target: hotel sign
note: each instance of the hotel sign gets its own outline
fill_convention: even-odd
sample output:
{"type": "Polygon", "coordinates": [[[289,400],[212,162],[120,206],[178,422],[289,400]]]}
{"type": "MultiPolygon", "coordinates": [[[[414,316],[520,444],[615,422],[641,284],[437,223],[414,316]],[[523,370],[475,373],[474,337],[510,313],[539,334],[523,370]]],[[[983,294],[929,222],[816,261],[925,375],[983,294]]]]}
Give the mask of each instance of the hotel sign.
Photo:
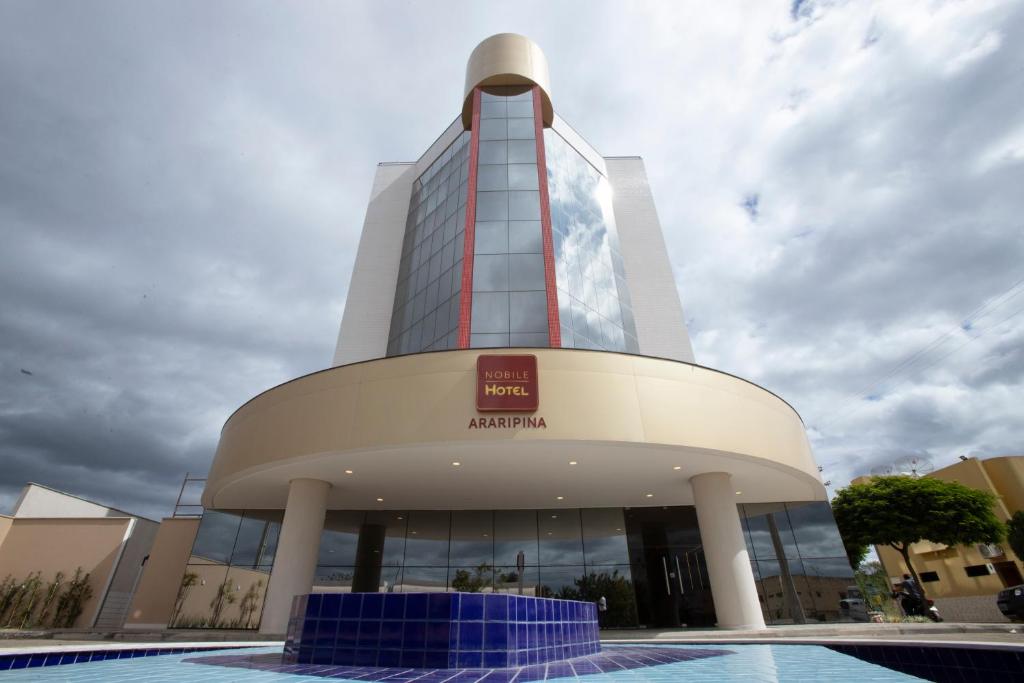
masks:
{"type": "Polygon", "coordinates": [[[479,355],[477,361],[477,391],[476,402],[477,410],[483,412],[535,412],[539,405],[539,388],[536,355],[479,355]]]}

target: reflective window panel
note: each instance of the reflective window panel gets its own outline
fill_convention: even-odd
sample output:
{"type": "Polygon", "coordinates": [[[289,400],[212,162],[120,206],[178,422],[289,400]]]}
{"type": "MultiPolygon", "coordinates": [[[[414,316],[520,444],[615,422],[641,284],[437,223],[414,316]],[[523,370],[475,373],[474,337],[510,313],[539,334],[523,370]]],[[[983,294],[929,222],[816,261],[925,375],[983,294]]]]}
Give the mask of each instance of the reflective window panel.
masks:
{"type": "Polygon", "coordinates": [[[598,349],[636,353],[638,348],[612,207],[611,187],[607,179],[553,129],[545,129],[544,138],[560,316],[560,323],[571,333],[563,336],[562,347],[598,349]]]}
{"type": "MultiPolygon", "coordinates": [[[[387,351],[387,356],[454,348],[458,321],[464,239],[465,207],[467,200],[470,132],[463,132],[452,144],[414,183],[407,219],[387,351]]],[[[488,147],[489,153],[504,156],[507,150],[503,147],[488,147]]],[[[494,180],[507,186],[507,174],[494,180]]],[[[505,146],[507,142],[503,138],[498,144],[505,146]]],[[[505,119],[495,119],[504,126],[505,119]]],[[[503,136],[508,134],[505,125],[503,136]]]]}

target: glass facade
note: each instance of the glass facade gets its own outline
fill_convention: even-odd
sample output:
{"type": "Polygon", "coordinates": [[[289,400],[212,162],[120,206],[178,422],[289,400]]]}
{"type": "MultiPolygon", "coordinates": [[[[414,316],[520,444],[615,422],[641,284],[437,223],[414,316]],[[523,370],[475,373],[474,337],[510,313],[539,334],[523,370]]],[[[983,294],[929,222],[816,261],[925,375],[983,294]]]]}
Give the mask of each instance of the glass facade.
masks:
{"type": "Polygon", "coordinates": [[[825,502],[753,504],[740,506],[741,518],[765,620],[770,623],[798,623],[814,621],[834,621],[840,617],[839,601],[846,598],[848,588],[854,586],[853,574],[829,505],[825,502]]]}
{"type": "Polygon", "coordinates": [[[470,348],[522,346],[527,347],[549,347],[547,305],[541,229],[541,211],[532,89],[524,88],[484,88],[481,98],[474,249],[470,348]]]}
{"type": "Polygon", "coordinates": [[[553,129],[545,129],[544,138],[554,246],[555,266],[562,346],[568,348],[598,349],[635,353],[639,351],[622,257],[620,253],[612,206],[612,192],[608,179],[553,129]]]}
{"type": "Polygon", "coordinates": [[[279,510],[262,510],[234,511],[206,510],[203,515],[177,595],[169,624],[173,628],[202,628],[253,629],[258,628],[271,569],[274,561],[283,513],[279,510]]]}
{"type": "MultiPolygon", "coordinates": [[[[320,541],[313,592],[499,592],[590,601],[605,598],[609,609],[602,617],[604,627],[705,627],[715,625],[714,605],[695,510],[691,505],[662,507],[526,510],[328,511],[320,541]],[[523,552],[525,571],[517,571],[517,554],[523,552]]],[[[854,581],[828,504],[823,502],[740,505],[739,510],[766,623],[839,620],[839,604],[854,581]]],[[[282,511],[205,511],[174,608],[173,628],[257,628],[276,549],[282,511]]]]}
{"type": "Polygon", "coordinates": [[[468,189],[470,132],[463,132],[445,151],[414,183],[407,220],[387,351],[389,356],[426,351],[456,348],[464,246],[465,209],[468,189]]]}

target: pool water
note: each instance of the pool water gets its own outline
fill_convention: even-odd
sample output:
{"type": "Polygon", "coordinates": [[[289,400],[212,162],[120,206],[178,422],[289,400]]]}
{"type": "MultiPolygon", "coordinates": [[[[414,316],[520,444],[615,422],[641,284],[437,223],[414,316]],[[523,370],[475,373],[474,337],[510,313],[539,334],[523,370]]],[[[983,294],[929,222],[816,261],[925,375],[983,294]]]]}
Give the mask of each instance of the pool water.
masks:
{"type": "MultiPolygon", "coordinates": [[[[750,645],[711,644],[707,645],[603,645],[603,654],[618,659],[634,656],[645,648],[655,651],[676,651],[676,657],[665,657],[663,661],[686,656],[684,660],[650,666],[653,657],[643,657],[644,664],[635,668],[597,667],[602,672],[577,676],[562,663],[551,663],[544,671],[545,677],[530,676],[535,680],[562,681],[580,680],[589,683],[651,683],[723,681],[827,681],[831,683],[916,681],[920,679],[815,645],[750,645]]],[[[132,683],[168,682],[185,683],[225,683],[231,681],[286,683],[356,680],[385,680],[395,683],[442,683],[510,683],[525,678],[513,670],[388,670],[386,678],[370,669],[346,670],[353,678],[339,677],[339,667],[306,665],[289,667],[306,673],[287,673],[247,667],[242,658],[250,658],[249,666],[264,665],[282,651],[280,647],[205,651],[194,653],[103,661],[0,672],[0,682],[45,681],[132,683]]],[[[595,668],[578,667],[581,671],[595,668]]]]}

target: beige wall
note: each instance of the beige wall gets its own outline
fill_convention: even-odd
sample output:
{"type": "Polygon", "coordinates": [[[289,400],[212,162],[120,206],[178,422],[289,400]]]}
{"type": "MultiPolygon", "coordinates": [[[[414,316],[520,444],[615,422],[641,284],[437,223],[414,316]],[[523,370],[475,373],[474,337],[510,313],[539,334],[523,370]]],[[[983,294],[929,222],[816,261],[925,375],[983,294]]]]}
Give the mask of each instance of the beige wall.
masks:
{"type": "Polygon", "coordinates": [[[743,503],[826,498],[800,417],[780,398],[757,386],[721,372],[674,361],[612,353],[557,349],[502,350],[537,355],[541,404],[536,416],[545,418],[546,429],[472,429],[469,420],[483,416],[475,410],[476,358],[487,350],[448,351],[376,360],[332,369],[296,379],[257,396],[233,414],[224,427],[202,500],[207,508],[282,508],[292,478],[324,479],[332,484],[330,506],[377,508],[376,498],[383,497],[386,505],[420,509],[464,509],[692,504],[689,478],[703,472],[731,472],[743,503]],[[462,466],[454,477],[450,462],[457,451],[462,466]],[[570,459],[581,463],[570,472],[565,465],[570,459]],[[357,473],[347,478],[345,468],[357,473]]]}
{"type": "Polygon", "coordinates": [[[125,627],[134,628],[157,626],[162,628],[169,622],[179,587],[200,522],[199,518],[166,518],[161,523],[130,607],[125,627]]]}
{"type": "Polygon", "coordinates": [[[2,552],[2,545],[13,523],[13,518],[6,515],[0,515],[0,552],[2,552]]]}
{"type": "Polygon", "coordinates": [[[9,575],[15,578],[25,578],[31,573],[40,571],[44,582],[52,580],[59,570],[69,579],[79,566],[89,574],[93,596],[86,604],[75,626],[84,627],[91,626],[104,596],[104,592],[119,555],[119,551],[130,523],[131,518],[96,518],[86,519],[64,518],[53,519],[35,518],[6,518],[9,528],[0,547],[0,578],[9,575]]]}
{"type": "Polygon", "coordinates": [[[1007,456],[987,459],[981,462],[990,479],[1010,514],[1016,511],[1024,510],[1024,456],[1007,456]]]}

